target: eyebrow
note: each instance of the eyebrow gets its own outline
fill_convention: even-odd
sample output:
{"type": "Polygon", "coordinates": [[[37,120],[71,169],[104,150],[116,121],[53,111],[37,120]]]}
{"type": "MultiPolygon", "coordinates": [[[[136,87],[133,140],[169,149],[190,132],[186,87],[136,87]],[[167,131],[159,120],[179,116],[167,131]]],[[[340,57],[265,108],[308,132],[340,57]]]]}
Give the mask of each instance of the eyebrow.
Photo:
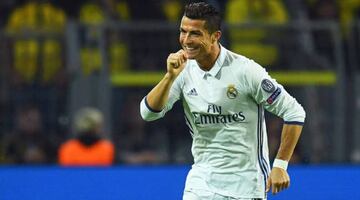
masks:
{"type": "Polygon", "coordinates": [[[193,33],[198,34],[202,34],[202,32],[198,30],[187,31],[184,29],[180,27],[180,31],[193,33]]]}

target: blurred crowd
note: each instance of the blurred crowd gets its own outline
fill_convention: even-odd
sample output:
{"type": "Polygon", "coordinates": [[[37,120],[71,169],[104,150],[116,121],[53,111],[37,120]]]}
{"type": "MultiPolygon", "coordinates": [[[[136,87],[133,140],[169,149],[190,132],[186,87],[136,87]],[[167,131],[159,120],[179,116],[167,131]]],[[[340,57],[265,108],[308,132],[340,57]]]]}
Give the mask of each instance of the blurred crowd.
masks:
{"type": "MultiPolygon", "coordinates": [[[[0,0],[0,56],[1,60],[0,99],[0,162],[6,164],[48,164],[75,165],[109,165],[117,163],[130,164],[191,163],[191,137],[185,125],[181,105],[175,105],[174,110],[166,118],[154,123],[146,123],[140,119],[138,108],[141,98],[148,91],[148,87],[113,88],[110,127],[106,133],[103,128],[104,121],[103,110],[94,106],[69,111],[69,92],[74,80],[79,78],[73,73],[76,68],[69,59],[69,53],[78,55],[81,74],[85,77],[98,76],[106,59],[109,74],[119,74],[129,71],[164,71],[166,55],[180,48],[177,41],[178,30],[162,29],[156,26],[160,21],[165,27],[179,24],[184,6],[188,1],[172,0],[0,0]],[[71,52],[69,46],[75,45],[64,39],[64,35],[70,36],[68,27],[73,23],[80,24],[77,40],[79,52],[71,52]],[[139,29],[127,29],[123,32],[112,28],[105,29],[106,39],[103,44],[99,39],[103,33],[99,31],[99,26],[125,25],[136,23],[139,29]],[[105,46],[107,58],[103,57],[100,46],[105,46]]],[[[269,31],[258,27],[239,30],[230,26],[238,24],[286,25],[292,22],[304,23],[308,21],[337,22],[340,28],[345,55],[351,32],[351,26],[360,20],[360,0],[207,0],[222,11],[225,24],[222,44],[234,51],[255,59],[260,64],[272,70],[306,69],[306,64],[313,66],[317,69],[327,69],[334,60],[333,50],[329,43],[333,36],[324,30],[312,31],[313,43],[305,45],[300,38],[306,36],[295,33],[283,34],[276,30],[269,31]],[[303,44],[303,50],[296,49],[303,44]]],[[[275,156],[280,136],[282,120],[270,116],[267,124],[271,158],[275,156]]],[[[309,156],[299,144],[292,161],[296,163],[316,163],[330,160],[309,156]]],[[[314,138],[317,153],[321,154],[324,145],[321,139],[314,138]]],[[[360,67],[350,67],[346,66],[346,73],[360,71],[360,67]]],[[[312,102],[315,108],[319,102],[312,102]]]]}

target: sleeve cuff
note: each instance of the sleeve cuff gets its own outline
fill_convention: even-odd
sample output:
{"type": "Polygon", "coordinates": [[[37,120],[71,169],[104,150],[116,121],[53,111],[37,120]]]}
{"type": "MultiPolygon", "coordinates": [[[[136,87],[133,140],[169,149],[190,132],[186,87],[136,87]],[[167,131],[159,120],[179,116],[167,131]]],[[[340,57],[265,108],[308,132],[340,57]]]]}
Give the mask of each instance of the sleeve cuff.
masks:
{"type": "Polygon", "coordinates": [[[152,112],[156,113],[160,113],[161,111],[162,110],[158,111],[160,110],[156,110],[150,107],[147,101],[147,96],[145,96],[144,100],[146,101],[144,101],[147,108],[152,112]]]}
{"type": "Polygon", "coordinates": [[[294,121],[284,121],[284,124],[295,125],[299,125],[303,126],[304,124],[304,122],[294,121]]]}

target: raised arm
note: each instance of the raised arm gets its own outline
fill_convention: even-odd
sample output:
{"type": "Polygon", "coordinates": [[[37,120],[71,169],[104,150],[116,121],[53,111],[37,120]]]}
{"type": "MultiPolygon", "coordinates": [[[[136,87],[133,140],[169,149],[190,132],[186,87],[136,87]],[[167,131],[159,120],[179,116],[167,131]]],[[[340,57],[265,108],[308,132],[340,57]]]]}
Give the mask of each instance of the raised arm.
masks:
{"type": "Polygon", "coordinates": [[[173,85],[176,79],[184,68],[186,64],[187,59],[184,50],[179,50],[178,52],[170,54],[167,59],[167,72],[160,82],[153,88],[143,100],[140,105],[140,110],[142,118],[149,121],[157,119],[163,116],[167,110],[171,108],[163,109],[168,105],[170,98],[173,102],[169,103],[171,104],[174,103],[177,99],[179,95],[179,91],[177,91],[177,95],[173,95],[172,100],[170,96],[171,89],[175,90],[176,86],[174,89],[173,85]]]}
{"type": "Polygon", "coordinates": [[[176,78],[184,68],[187,60],[185,54],[183,50],[179,50],[177,53],[173,53],[168,56],[167,61],[167,72],[161,81],[151,90],[146,99],[149,107],[156,111],[160,111],[163,109],[167,102],[169,94],[170,89],[173,83],[176,78]]]}

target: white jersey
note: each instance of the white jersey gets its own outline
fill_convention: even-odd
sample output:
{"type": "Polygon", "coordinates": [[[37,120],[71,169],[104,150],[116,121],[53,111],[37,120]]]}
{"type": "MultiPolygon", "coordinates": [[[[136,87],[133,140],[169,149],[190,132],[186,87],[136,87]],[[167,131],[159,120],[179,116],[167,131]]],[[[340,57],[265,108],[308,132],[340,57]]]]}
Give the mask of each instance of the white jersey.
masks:
{"type": "Polygon", "coordinates": [[[296,124],[303,124],[305,117],[305,112],[300,104],[286,92],[284,88],[268,75],[266,70],[252,60],[221,47],[220,54],[210,71],[202,71],[195,60],[188,60],[184,69],[175,80],[170,90],[168,102],[162,111],[154,111],[148,106],[145,96],[140,105],[142,118],[149,121],[163,117],[172,107],[177,100],[182,99],[185,115],[185,119],[193,138],[192,151],[194,163],[186,181],[185,190],[199,189],[208,190],[226,196],[237,198],[265,198],[265,184],[270,172],[268,153],[267,136],[264,117],[264,108],[274,114],[284,119],[285,123],[296,124]]]}

